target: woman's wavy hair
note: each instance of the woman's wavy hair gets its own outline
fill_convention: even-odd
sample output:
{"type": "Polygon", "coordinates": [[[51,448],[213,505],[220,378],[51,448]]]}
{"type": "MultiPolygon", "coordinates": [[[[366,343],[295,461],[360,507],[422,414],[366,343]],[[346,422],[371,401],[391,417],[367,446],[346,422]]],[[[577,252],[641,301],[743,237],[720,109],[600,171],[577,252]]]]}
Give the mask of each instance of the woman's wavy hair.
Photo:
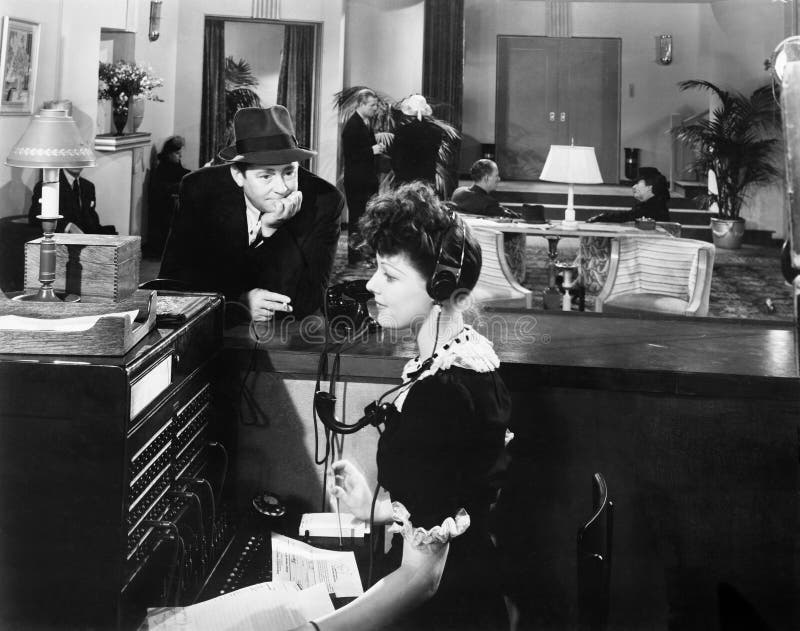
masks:
{"type": "MultiPolygon", "coordinates": [[[[451,227],[456,207],[450,203],[441,201],[429,185],[419,180],[399,186],[396,190],[374,196],[368,203],[364,214],[359,221],[360,234],[369,251],[386,256],[405,254],[423,277],[430,279],[434,272],[442,239],[451,227]]],[[[482,264],[481,248],[466,224],[460,221],[454,238],[465,240],[464,257],[458,288],[472,291],[478,280],[482,264]]],[[[447,257],[453,258],[460,253],[460,246],[458,252],[447,257]]]]}

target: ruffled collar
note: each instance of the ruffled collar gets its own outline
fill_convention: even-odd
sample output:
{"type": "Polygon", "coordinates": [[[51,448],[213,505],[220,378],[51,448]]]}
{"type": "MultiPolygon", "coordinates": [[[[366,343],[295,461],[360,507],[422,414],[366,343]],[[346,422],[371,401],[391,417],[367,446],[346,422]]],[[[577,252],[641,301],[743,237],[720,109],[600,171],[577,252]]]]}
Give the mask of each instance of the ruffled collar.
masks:
{"type": "Polygon", "coordinates": [[[497,369],[500,363],[491,342],[467,324],[461,332],[437,350],[430,359],[428,367],[423,366],[426,362],[417,357],[408,361],[404,368],[402,377],[404,381],[411,381],[418,372],[417,380],[430,376],[441,370],[445,370],[453,366],[459,367],[479,372],[489,372],[497,369]]]}
{"type": "Polygon", "coordinates": [[[439,371],[455,366],[479,372],[490,372],[497,369],[500,364],[499,359],[493,349],[491,342],[467,324],[460,333],[442,346],[431,358],[424,360],[417,357],[408,361],[404,367],[402,376],[405,386],[393,401],[396,409],[400,412],[413,382],[423,379],[434,374],[439,371]]]}

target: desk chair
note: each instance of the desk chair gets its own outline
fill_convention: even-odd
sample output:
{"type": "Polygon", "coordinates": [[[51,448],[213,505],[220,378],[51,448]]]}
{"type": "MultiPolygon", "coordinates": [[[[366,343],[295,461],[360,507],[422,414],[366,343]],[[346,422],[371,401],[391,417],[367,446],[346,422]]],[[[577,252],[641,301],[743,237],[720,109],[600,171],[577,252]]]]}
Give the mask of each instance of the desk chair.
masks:
{"type": "Polygon", "coordinates": [[[476,302],[489,306],[513,307],[531,309],[533,296],[532,292],[517,281],[509,267],[505,254],[503,233],[494,229],[477,226],[473,222],[470,226],[471,231],[480,245],[482,253],[482,267],[479,279],[473,291],[472,295],[476,302]]]}
{"type": "Polygon", "coordinates": [[[662,229],[674,237],[681,238],[682,226],[679,222],[656,222],[656,226],[662,229]]]}
{"type": "Polygon", "coordinates": [[[578,631],[601,631],[607,628],[610,597],[610,580],[613,532],[613,504],[609,497],[608,489],[605,479],[601,473],[594,473],[592,481],[593,513],[589,520],[577,530],[577,585],[578,607],[578,631]]]}
{"type": "Polygon", "coordinates": [[[707,316],[715,250],[713,245],[705,242],[687,239],[667,239],[626,238],[612,240],[609,268],[605,284],[595,301],[595,312],[642,313],[659,313],[695,316],[707,316]]]}

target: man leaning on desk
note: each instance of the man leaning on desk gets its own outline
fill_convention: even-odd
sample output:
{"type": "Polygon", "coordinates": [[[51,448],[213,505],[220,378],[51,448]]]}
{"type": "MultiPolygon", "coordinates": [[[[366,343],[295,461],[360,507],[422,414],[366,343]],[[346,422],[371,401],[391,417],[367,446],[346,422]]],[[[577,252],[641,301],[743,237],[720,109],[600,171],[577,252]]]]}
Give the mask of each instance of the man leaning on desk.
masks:
{"type": "Polygon", "coordinates": [[[184,281],[191,289],[224,293],[226,301],[246,307],[253,321],[265,321],[291,312],[299,319],[320,309],[331,272],[339,236],[343,197],[333,185],[299,166],[299,161],[308,159],[317,152],[298,147],[291,117],[284,106],[266,108],[242,108],[234,116],[235,144],[222,150],[218,156],[228,164],[203,168],[184,177],[181,183],[178,209],[162,260],[160,277],[184,281]]]}

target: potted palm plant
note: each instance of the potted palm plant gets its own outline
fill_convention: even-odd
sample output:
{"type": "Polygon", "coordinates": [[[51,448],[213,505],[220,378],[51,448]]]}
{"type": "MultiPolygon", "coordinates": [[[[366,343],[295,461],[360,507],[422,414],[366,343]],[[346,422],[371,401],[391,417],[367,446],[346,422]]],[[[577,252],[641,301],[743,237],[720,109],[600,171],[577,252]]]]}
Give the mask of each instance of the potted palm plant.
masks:
{"type": "Polygon", "coordinates": [[[694,151],[696,157],[687,169],[701,176],[708,174],[710,191],[699,198],[704,208],[718,209],[718,216],[710,218],[714,245],[725,248],[740,248],[746,221],[739,216],[744,202],[758,186],[768,183],[781,174],[776,164],[775,150],[779,140],[775,134],[780,129],[776,103],[769,85],[759,88],[749,97],[737,92],[727,91],[709,82],[700,80],[688,80],[678,83],[680,90],[698,89],[712,91],[720,102],[713,110],[709,118],[676,127],[673,131],[678,139],[690,146],[694,151]]]}

